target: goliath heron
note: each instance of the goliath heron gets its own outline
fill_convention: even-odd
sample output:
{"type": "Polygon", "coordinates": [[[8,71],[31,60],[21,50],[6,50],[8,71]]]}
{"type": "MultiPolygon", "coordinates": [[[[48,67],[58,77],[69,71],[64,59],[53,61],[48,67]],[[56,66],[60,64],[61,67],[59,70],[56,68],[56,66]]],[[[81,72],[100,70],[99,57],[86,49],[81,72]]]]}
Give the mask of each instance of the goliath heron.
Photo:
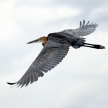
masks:
{"type": "Polygon", "coordinates": [[[29,42],[28,43],[28,44],[38,42],[42,42],[43,48],[39,55],[38,56],[31,65],[26,72],[19,81],[18,81],[14,83],[9,83],[9,82],[7,83],[11,85],[15,84],[22,87],[25,85],[26,86],[30,83],[32,83],[38,80],[38,77],[42,77],[44,74],[42,73],[46,72],[45,73],[53,68],[62,61],[62,60],[66,55],[68,52],[70,46],[71,46],[76,49],[77,48],[84,47],[88,47],[98,49],[104,49],[105,47],[101,45],[94,44],[90,44],[85,42],[85,38],[81,37],[87,35],[88,35],[94,31],[98,25],[93,23],[91,23],[88,21],[86,25],[84,19],[82,23],[80,20],[80,27],[76,29],[70,29],[64,30],[59,32],[51,33],[46,37],[42,37],[33,41],[29,42]]]}

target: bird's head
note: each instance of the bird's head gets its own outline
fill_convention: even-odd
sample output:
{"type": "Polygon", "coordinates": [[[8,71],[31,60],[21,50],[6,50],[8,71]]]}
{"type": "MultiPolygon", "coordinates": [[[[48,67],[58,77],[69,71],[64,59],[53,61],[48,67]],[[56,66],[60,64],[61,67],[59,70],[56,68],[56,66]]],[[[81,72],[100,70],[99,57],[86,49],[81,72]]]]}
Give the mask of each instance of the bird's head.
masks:
{"type": "Polygon", "coordinates": [[[42,42],[43,47],[47,42],[48,40],[48,38],[44,36],[42,37],[41,37],[38,39],[28,42],[27,44],[35,43],[42,42]]]}

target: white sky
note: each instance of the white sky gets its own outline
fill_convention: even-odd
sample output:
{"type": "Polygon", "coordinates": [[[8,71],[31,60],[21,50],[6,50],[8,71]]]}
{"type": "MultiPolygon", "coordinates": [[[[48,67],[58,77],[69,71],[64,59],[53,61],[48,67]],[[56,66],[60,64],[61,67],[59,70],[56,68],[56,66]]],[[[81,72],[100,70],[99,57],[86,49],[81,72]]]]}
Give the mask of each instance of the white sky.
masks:
{"type": "Polygon", "coordinates": [[[72,0],[67,0],[69,1],[61,0],[57,1],[51,0],[0,0],[0,65],[1,63],[0,72],[0,108],[108,108],[108,83],[107,85],[108,79],[108,48],[107,50],[108,42],[108,5],[108,0],[97,1],[99,0],[78,0],[80,1],[72,0]],[[11,86],[7,85],[6,82],[15,82],[19,80],[42,49],[42,44],[35,44],[27,45],[26,43],[33,40],[45,35],[47,36],[50,32],[60,31],[64,29],[77,28],[79,27],[79,21],[84,19],[96,23],[99,25],[96,31],[92,34],[86,37],[87,38],[87,42],[92,43],[104,45],[107,48],[104,50],[98,50],[94,49],[86,48],[75,49],[71,48],[68,54],[60,64],[56,67],[47,73],[41,78],[36,82],[28,86],[21,89],[15,87],[11,88],[11,86]]]}

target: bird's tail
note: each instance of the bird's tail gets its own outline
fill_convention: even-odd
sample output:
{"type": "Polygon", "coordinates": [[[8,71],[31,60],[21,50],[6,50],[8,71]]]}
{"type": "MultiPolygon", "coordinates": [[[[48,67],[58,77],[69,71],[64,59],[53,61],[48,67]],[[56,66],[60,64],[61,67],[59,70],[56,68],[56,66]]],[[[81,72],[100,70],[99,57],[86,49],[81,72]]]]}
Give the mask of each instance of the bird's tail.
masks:
{"type": "Polygon", "coordinates": [[[87,47],[98,49],[105,49],[105,47],[101,45],[94,44],[84,43],[84,45],[82,46],[87,47]]]}

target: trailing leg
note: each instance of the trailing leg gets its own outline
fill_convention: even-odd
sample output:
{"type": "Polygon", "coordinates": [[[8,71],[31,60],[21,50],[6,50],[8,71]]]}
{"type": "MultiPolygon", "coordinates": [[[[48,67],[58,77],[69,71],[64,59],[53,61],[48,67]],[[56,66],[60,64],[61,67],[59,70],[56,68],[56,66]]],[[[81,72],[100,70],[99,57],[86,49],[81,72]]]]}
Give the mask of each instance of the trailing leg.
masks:
{"type": "Polygon", "coordinates": [[[87,47],[99,49],[105,49],[105,47],[101,45],[94,44],[84,43],[84,47],[87,47]]]}

